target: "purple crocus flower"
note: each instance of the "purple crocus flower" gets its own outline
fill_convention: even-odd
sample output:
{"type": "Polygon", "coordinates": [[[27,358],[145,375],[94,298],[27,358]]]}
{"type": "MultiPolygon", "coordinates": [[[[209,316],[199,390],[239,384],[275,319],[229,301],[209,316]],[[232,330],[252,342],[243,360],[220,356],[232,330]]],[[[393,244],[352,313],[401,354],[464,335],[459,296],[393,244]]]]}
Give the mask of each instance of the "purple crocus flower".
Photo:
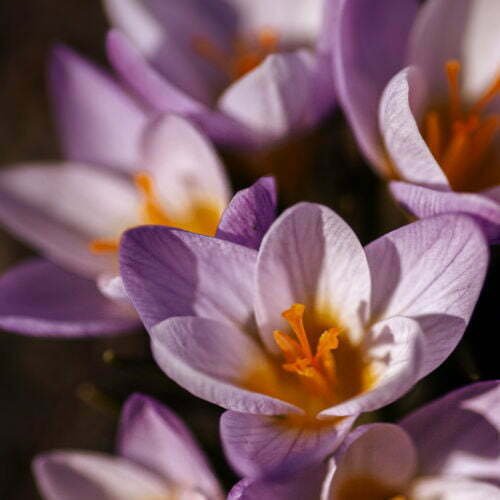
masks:
{"type": "Polygon", "coordinates": [[[362,0],[333,0],[335,40],[333,44],[336,90],[363,152],[381,174],[396,180],[390,184],[393,194],[407,210],[422,218],[437,214],[462,212],[470,214],[479,220],[491,243],[500,243],[500,141],[498,112],[500,103],[500,11],[495,0],[428,0],[420,9],[416,0],[385,0],[381,3],[362,0]]]}
{"type": "Polygon", "coordinates": [[[500,498],[500,384],[497,380],[473,384],[453,392],[423,407],[404,418],[399,424],[378,423],[360,426],[349,435],[333,457],[328,466],[323,465],[290,478],[279,480],[258,480],[244,479],[234,487],[228,496],[229,500],[346,500],[406,500],[496,500],[500,498]]]}
{"type": "Polygon", "coordinates": [[[265,145],[312,127],[333,108],[334,98],[331,70],[329,17],[324,0],[188,0],[139,1],[133,0],[105,0],[104,4],[115,29],[110,32],[107,45],[110,62],[116,71],[150,109],[156,112],[175,112],[192,119],[213,139],[220,144],[254,147],[265,145]]]}
{"type": "Polygon", "coordinates": [[[197,443],[182,421],[166,407],[149,397],[136,393],[126,401],[122,413],[117,442],[117,456],[85,451],[53,451],[37,456],[32,466],[40,492],[46,500],[131,500],[148,499],[221,500],[223,496],[220,486],[197,443]]]}
{"type": "Polygon", "coordinates": [[[259,252],[224,241],[162,227],[144,227],[130,230],[123,236],[120,253],[121,271],[126,290],[152,337],[152,349],[158,365],[174,380],[195,395],[230,410],[222,416],[221,431],[227,455],[238,472],[248,476],[289,471],[323,459],[341,442],[357,414],[382,407],[398,398],[448,357],[462,336],[482,286],[488,260],[488,249],[481,231],[469,217],[454,215],[439,216],[414,223],[381,237],[364,249],[348,225],[332,211],[320,205],[301,203],[289,209],[277,219],[264,238],[259,252]]]}
{"type": "Polygon", "coordinates": [[[55,51],[51,69],[55,105],[67,162],[17,166],[0,172],[0,219],[13,233],[39,250],[51,260],[37,259],[11,269],[0,280],[0,326],[7,330],[32,335],[72,337],[121,333],[139,325],[138,318],[129,303],[118,276],[117,251],[121,231],[141,223],[165,224],[224,238],[255,248],[273,219],[276,202],[274,180],[263,177],[250,188],[239,193],[230,201],[229,185],[221,163],[209,141],[189,121],[174,115],[159,116],[148,124],[142,111],[122,88],[98,69],[67,49],[55,51]]]}

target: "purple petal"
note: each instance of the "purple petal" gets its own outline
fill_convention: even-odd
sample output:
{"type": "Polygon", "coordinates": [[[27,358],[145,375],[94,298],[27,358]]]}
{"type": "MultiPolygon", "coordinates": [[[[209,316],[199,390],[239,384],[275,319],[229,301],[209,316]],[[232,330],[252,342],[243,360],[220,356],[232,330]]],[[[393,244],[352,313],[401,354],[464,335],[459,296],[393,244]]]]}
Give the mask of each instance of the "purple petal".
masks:
{"type": "Polygon", "coordinates": [[[216,237],[255,249],[259,248],[262,239],[276,217],[277,205],[277,189],[275,179],[271,177],[262,177],[249,188],[239,191],[233,198],[223,214],[217,232],[216,237]]]}
{"type": "Polygon", "coordinates": [[[500,485],[499,473],[500,467],[500,381],[488,381],[469,385],[453,392],[417,410],[402,420],[401,425],[412,437],[417,448],[420,461],[419,466],[423,475],[453,475],[493,481],[500,485]]]}
{"type": "Polygon", "coordinates": [[[180,419],[166,407],[155,400],[143,395],[135,394],[128,398],[122,411],[118,442],[118,450],[120,455],[166,479],[168,483],[180,484],[189,489],[198,490],[206,494],[210,498],[217,498],[222,497],[220,487],[201,450],[188,429],[180,419]]]}
{"type": "Polygon", "coordinates": [[[39,490],[47,500],[135,500],[139,498],[167,498],[172,492],[167,484],[154,474],[126,460],[116,458],[102,454],[79,451],[57,451],[37,456],[33,463],[33,469],[39,490]]]}
{"type": "Polygon", "coordinates": [[[314,98],[313,88],[316,60],[314,55],[306,50],[270,55],[256,68],[232,84],[219,99],[218,107],[223,113],[240,122],[245,126],[254,131],[259,141],[265,143],[281,139],[291,134],[313,125],[317,117],[312,111],[311,104],[314,98]]]}
{"type": "Polygon", "coordinates": [[[256,252],[245,247],[221,240],[159,226],[143,226],[126,232],[121,240],[120,259],[121,274],[127,293],[147,328],[152,326],[171,316],[182,316],[197,315],[237,325],[250,325],[253,321],[253,299],[256,252]]]}
{"type": "Polygon", "coordinates": [[[490,484],[465,478],[449,477],[425,477],[417,479],[412,485],[409,492],[410,498],[417,500],[500,500],[500,489],[490,484]]]}
{"type": "Polygon", "coordinates": [[[293,422],[289,422],[281,416],[274,417],[229,411],[224,413],[221,419],[221,437],[226,455],[233,468],[241,475],[246,477],[279,476],[292,474],[306,467],[318,464],[338,447],[353,425],[355,417],[350,417],[328,423],[321,427],[317,424],[293,422]]]}
{"type": "Polygon", "coordinates": [[[389,156],[394,163],[398,176],[404,180],[438,188],[445,190],[449,190],[449,183],[444,173],[434,157],[422,136],[415,118],[416,111],[419,106],[418,101],[419,85],[422,85],[421,76],[416,68],[405,68],[396,75],[389,83],[384,91],[380,104],[379,113],[380,127],[389,156]]]}
{"type": "Polygon", "coordinates": [[[339,496],[341,490],[345,491],[346,483],[356,479],[371,480],[375,483],[385,486],[389,491],[400,492],[405,491],[408,483],[416,473],[417,467],[417,453],[407,433],[397,425],[382,423],[360,426],[348,436],[333,458],[329,481],[326,485],[325,492],[328,498],[348,498],[339,496]]]}
{"type": "Polygon", "coordinates": [[[463,213],[474,217],[481,226],[490,244],[500,244],[500,199],[494,199],[494,193],[467,193],[445,192],[401,182],[391,182],[390,187],[392,193],[405,209],[420,218],[424,218],[442,214],[463,213]]]}
{"type": "Polygon", "coordinates": [[[37,259],[15,266],[0,278],[0,327],[5,330],[33,336],[75,337],[102,336],[122,333],[138,327],[138,320],[133,311],[128,306],[119,304],[104,297],[97,288],[95,282],[66,272],[48,261],[37,259]]]}
{"type": "Polygon", "coordinates": [[[418,380],[418,374],[421,369],[423,348],[422,333],[417,322],[408,318],[394,316],[387,320],[376,323],[373,327],[366,348],[366,357],[370,359],[374,380],[373,387],[366,390],[361,394],[322,411],[318,416],[322,417],[331,416],[354,415],[378,409],[396,400],[405,394],[418,380]]]}
{"type": "Polygon", "coordinates": [[[289,209],[277,219],[263,240],[257,264],[256,316],[263,342],[270,351],[278,351],[271,332],[277,329],[283,330],[286,326],[281,314],[295,303],[302,303],[312,315],[334,313],[340,324],[345,326],[354,341],[359,341],[363,334],[361,311],[370,304],[370,275],[364,251],[351,228],[337,215],[329,209],[320,205],[301,203],[289,209]]]}
{"type": "Polygon", "coordinates": [[[110,76],[102,70],[64,46],[59,46],[54,49],[50,63],[50,88],[56,115],[58,129],[66,159],[106,165],[131,171],[136,168],[139,160],[139,150],[141,134],[146,122],[146,114],[133,98],[110,76]]]}
{"type": "Polygon", "coordinates": [[[336,5],[335,14],[335,22],[332,28],[334,34],[333,49],[334,77],[338,96],[350,122],[363,153],[379,170],[384,175],[389,175],[390,171],[384,158],[377,120],[380,96],[388,81],[403,65],[406,52],[408,35],[418,8],[418,2],[414,0],[385,0],[377,2],[370,0],[334,0],[336,5]]]}
{"type": "Polygon", "coordinates": [[[488,263],[488,248],[480,229],[470,218],[458,215],[443,215],[410,224],[385,235],[366,247],[366,252],[372,273],[373,293],[372,314],[379,319],[398,315],[410,317],[419,322],[424,336],[424,357],[420,377],[424,376],[442,363],[449,355],[460,340],[474,308],[483,283],[488,263]]]}
{"type": "Polygon", "coordinates": [[[268,396],[245,389],[243,383],[257,367],[265,367],[269,361],[260,347],[250,335],[230,325],[203,318],[193,317],[179,317],[168,319],[152,328],[152,349],[156,361],[165,373],[180,385],[198,397],[232,410],[269,415],[288,413],[300,413],[299,409],[292,405],[268,396]]]}

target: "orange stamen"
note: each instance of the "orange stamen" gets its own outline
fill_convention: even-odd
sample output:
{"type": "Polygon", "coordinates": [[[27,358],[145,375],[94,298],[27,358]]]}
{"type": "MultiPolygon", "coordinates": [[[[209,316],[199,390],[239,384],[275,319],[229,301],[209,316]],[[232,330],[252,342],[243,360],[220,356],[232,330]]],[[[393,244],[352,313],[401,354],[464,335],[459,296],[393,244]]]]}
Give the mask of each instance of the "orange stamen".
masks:
{"type": "Polygon", "coordinates": [[[431,151],[436,158],[439,158],[441,150],[442,144],[442,134],[439,120],[439,116],[436,111],[432,111],[427,114],[425,119],[426,121],[425,125],[426,135],[426,141],[431,151]]]}
{"type": "Polygon", "coordinates": [[[450,108],[450,117],[452,121],[458,119],[460,115],[461,109],[461,102],[459,82],[459,75],[461,67],[459,61],[455,60],[448,60],[445,66],[448,83],[449,96],[450,108]]]}
{"type": "Polygon", "coordinates": [[[90,252],[96,254],[114,253],[118,251],[119,245],[119,241],[111,239],[97,239],[91,241],[88,246],[90,252]]]}
{"type": "Polygon", "coordinates": [[[212,64],[218,69],[225,73],[229,72],[228,56],[209,39],[202,37],[195,37],[192,41],[192,45],[195,52],[200,56],[212,64]]]}
{"type": "Polygon", "coordinates": [[[479,113],[494,99],[496,95],[500,93],[500,75],[498,75],[491,85],[487,88],[476,102],[472,108],[472,113],[479,113]]]}
{"type": "Polygon", "coordinates": [[[152,178],[148,173],[142,172],[134,175],[134,181],[137,188],[143,197],[143,201],[141,207],[141,214],[145,224],[172,225],[172,222],[166,214],[159,201],[158,200],[154,187],[154,183],[152,178]]]}

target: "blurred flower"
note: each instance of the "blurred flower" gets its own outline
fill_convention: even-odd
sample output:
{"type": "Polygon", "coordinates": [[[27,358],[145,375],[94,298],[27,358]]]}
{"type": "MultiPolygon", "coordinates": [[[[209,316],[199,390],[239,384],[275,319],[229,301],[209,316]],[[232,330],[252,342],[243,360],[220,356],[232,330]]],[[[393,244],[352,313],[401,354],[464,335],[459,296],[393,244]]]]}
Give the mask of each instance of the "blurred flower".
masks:
{"type": "Polygon", "coordinates": [[[322,466],[287,479],[277,480],[243,480],[233,488],[229,495],[229,500],[297,500],[307,499],[352,500],[380,500],[384,499],[401,500],[459,499],[464,500],[500,500],[500,459],[499,444],[500,422],[500,385],[498,381],[476,383],[455,391],[419,409],[402,420],[399,425],[380,423],[362,426],[353,431],[335,454],[328,467],[322,466]]]}
{"type": "Polygon", "coordinates": [[[442,216],[414,223],[386,235],[363,249],[350,227],[327,207],[303,203],[290,208],[271,226],[258,252],[223,241],[160,227],[146,227],[129,230],[121,240],[121,274],[129,296],[151,334],[153,353],[158,364],[171,378],[197,396],[230,410],[222,416],[221,432],[228,457],[240,474],[253,476],[284,469],[289,471],[323,459],[338,445],[359,413],[377,409],[399,398],[419,380],[442,363],[460,340],[481,289],[488,261],[488,250],[481,232],[470,218],[456,215],[442,216]]]}
{"type": "Polygon", "coordinates": [[[405,208],[421,218],[443,213],[466,212],[479,220],[490,241],[500,243],[500,136],[499,132],[500,76],[500,11],[495,0],[429,0],[419,9],[416,0],[383,0],[382,5],[363,0],[334,0],[335,38],[333,45],[336,87],[340,99],[364,154],[382,174],[398,181],[390,183],[392,192],[405,208]]]}
{"type": "MultiPolygon", "coordinates": [[[[136,174],[83,163],[19,165],[0,173],[0,220],[20,238],[32,244],[56,264],[39,259],[16,267],[0,279],[0,325],[7,330],[33,335],[77,336],[119,333],[138,325],[137,317],[128,301],[118,274],[117,252],[121,233],[128,228],[144,224],[167,225],[222,238],[255,248],[274,218],[276,202],[275,186],[272,178],[262,178],[247,190],[238,192],[231,202],[228,183],[222,166],[211,144],[187,121],[174,115],[165,115],[144,130],[140,162],[135,163],[136,174]]],[[[120,115],[115,118],[120,128],[120,115]]]]}
{"type": "Polygon", "coordinates": [[[212,139],[221,144],[236,146],[262,146],[312,127],[333,108],[334,100],[330,51],[330,23],[324,0],[273,0],[272,5],[266,0],[185,0],[147,1],[127,0],[103,0],[114,28],[108,36],[108,55],[114,69],[152,111],[178,113],[195,121],[212,139]]]}
{"type": "Polygon", "coordinates": [[[54,451],[40,455],[34,460],[33,469],[40,492],[46,500],[124,500],[153,499],[218,500],[223,498],[222,491],[203,454],[189,431],[180,419],[166,407],[149,397],[135,394],[126,401],[122,414],[118,435],[117,456],[85,451],[54,451]]]}

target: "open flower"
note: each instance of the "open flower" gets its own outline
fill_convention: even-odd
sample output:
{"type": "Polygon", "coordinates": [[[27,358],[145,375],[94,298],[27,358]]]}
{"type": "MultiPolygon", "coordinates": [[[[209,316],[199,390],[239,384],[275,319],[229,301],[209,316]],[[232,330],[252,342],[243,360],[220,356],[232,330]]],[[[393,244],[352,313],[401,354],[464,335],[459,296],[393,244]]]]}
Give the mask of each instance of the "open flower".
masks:
{"type": "MultiPolygon", "coordinates": [[[[165,115],[149,125],[143,132],[140,159],[135,162],[135,174],[130,166],[112,169],[88,163],[67,162],[63,164],[19,165],[0,173],[0,219],[12,232],[38,249],[51,261],[37,260],[18,266],[3,276],[0,281],[0,324],[2,328],[32,335],[58,335],[67,336],[117,334],[138,325],[138,319],[127,299],[118,275],[117,251],[122,231],[143,224],[167,225],[227,239],[256,249],[264,233],[274,218],[276,200],[274,183],[271,178],[262,178],[247,190],[238,192],[231,202],[228,183],[222,166],[211,144],[185,119],[172,115],[165,115]]],[[[60,109],[79,108],[88,98],[72,95],[60,109]]],[[[91,73],[97,78],[93,68],[76,63],[77,71],[91,73]]],[[[97,144],[95,137],[87,142],[97,144]]],[[[111,137],[110,148],[115,145],[111,137]]]]}
{"type": "Polygon", "coordinates": [[[126,290],[150,333],[155,359],[165,373],[192,393],[229,410],[222,416],[222,436],[228,457],[238,471],[249,476],[298,468],[326,457],[342,439],[359,413],[379,408],[400,397],[419,380],[443,362],[460,340],[481,289],[489,254],[481,231],[470,218],[457,215],[441,216],[412,224],[386,235],[363,249],[352,230],[333,211],[319,205],[303,203],[290,208],[270,227],[258,252],[223,241],[162,227],[143,227],[128,231],[121,240],[121,273],[126,290]]]}
{"type": "Polygon", "coordinates": [[[241,146],[258,146],[279,140],[313,126],[332,109],[334,100],[329,39],[328,15],[324,11],[324,0],[273,0],[272,5],[266,0],[241,1],[197,0],[182,1],[168,0],[163,2],[128,0],[105,0],[104,4],[114,27],[108,38],[108,53],[111,64],[122,78],[151,109],[162,112],[174,112],[193,119],[217,143],[241,146]]]}
{"type": "Polygon", "coordinates": [[[498,381],[476,383],[455,391],[419,409],[402,420],[399,425],[380,423],[362,426],[353,431],[335,454],[328,467],[322,466],[290,478],[279,480],[243,480],[233,488],[229,495],[229,500],[301,500],[305,498],[312,500],[457,500],[500,500],[500,454],[499,445],[500,423],[500,385],[498,381]]]}
{"type": "Polygon", "coordinates": [[[437,214],[462,212],[469,213],[480,221],[490,241],[496,243],[500,241],[500,119],[498,114],[500,102],[500,11],[495,1],[481,0],[429,0],[419,10],[415,0],[385,1],[381,4],[359,0],[335,0],[335,41],[333,45],[337,91],[363,152],[382,174],[397,181],[391,183],[391,190],[404,207],[421,218],[437,214]]]}
{"type": "Polygon", "coordinates": [[[191,434],[180,419],[167,408],[151,398],[136,393],[128,399],[123,407],[117,442],[117,456],[85,451],[54,451],[37,456],[32,465],[39,489],[46,500],[138,500],[150,499],[221,500],[224,495],[204,456],[191,434]]]}

